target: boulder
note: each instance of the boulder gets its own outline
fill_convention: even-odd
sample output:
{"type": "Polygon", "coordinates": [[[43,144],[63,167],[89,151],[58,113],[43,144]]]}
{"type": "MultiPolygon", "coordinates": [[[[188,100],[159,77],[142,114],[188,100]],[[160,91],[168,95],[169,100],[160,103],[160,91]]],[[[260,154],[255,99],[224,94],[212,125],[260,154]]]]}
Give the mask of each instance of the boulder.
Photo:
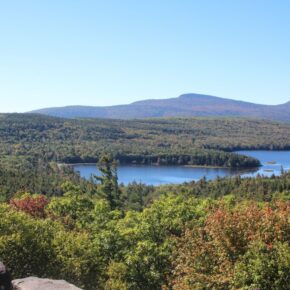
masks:
{"type": "Polygon", "coordinates": [[[29,278],[17,279],[12,281],[13,289],[16,290],[68,290],[83,290],[63,280],[42,279],[41,278],[33,277],[27,277],[29,278]]]}

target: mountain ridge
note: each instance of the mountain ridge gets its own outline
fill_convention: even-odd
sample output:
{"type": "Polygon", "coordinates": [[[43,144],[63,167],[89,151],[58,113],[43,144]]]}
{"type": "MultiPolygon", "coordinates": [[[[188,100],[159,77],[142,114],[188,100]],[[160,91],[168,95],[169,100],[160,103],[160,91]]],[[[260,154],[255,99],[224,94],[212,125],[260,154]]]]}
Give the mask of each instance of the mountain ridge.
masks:
{"type": "Polygon", "coordinates": [[[258,104],[244,101],[223,98],[210,95],[196,94],[187,93],[189,94],[183,94],[176,98],[160,99],[152,99],[136,101],[130,104],[110,106],[81,106],[83,105],[45,108],[29,112],[32,113],[37,113],[51,116],[67,118],[98,118],[121,119],[139,119],[157,117],[196,117],[200,116],[207,117],[213,116],[232,117],[247,117],[263,119],[267,119],[279,121],[290,122],[290,101],[283,104],[273,105],[258,104]]]}

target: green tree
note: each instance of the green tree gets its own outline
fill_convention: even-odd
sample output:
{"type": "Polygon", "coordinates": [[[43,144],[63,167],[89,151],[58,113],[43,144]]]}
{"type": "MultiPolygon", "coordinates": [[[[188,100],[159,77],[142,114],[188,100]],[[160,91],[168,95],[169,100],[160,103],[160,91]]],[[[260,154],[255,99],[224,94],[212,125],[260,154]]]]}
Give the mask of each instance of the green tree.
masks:
{"type": "Polygon", "coordinates": [[[290,270],[290,248],[287,242],[283,243],[276,241],[270,247],[260,242],[254,242],[244,256],[235,264],[235,273],[233,281],[234,286],[238,289],[248,290],[257,289],[265,290],[268,289],[278,290],[289,289],[290,281],[289,268],[290,270]]]}
{"type": "Polygon", "coordinates": [[[100,176],[94,176],[95,179],[100,183],[98,192],[99,192],[102,197],[103,197],[109,202],[111,209],[115,209],[119,207],[120,207],[120,191],[118,185],[117,167],[117,163],[110,154],[106,154],[102,156],[101,157],[97,165],[99,170],[100,171],[102,175],[100,176]]]}

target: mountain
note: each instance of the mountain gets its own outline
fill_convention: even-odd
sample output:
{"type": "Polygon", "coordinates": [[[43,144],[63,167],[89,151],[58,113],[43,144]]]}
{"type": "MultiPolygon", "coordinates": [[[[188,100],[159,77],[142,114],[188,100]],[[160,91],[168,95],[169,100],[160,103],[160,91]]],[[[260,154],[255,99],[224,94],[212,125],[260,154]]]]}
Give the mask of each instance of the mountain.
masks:
{"type": "Polygon", "coordinates": [[[184,94],[176,98],[164,99],[153,99],[135,102],[127,105],[107,106],[103,107],[85,106],[74,106],[47,108],[36,110],[31,112],[59,117],[70,118],[92,118],[135,119],[158,117],[179,117],[202,116],[219,116],[249,117],[267,119],[290,122],[290,102],[279,105],[265,105],[222,98],[208,95],[196,94],[184,94]]]}

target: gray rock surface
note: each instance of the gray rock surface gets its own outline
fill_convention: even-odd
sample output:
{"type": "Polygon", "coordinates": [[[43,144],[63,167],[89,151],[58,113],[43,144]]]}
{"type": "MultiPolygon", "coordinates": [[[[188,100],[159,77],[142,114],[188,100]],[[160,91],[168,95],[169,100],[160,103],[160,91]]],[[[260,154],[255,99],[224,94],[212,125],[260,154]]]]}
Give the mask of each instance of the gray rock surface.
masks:
{"type": "Polygon", "coordinates": [[[29,278],[17,279],[12,281],[13,289],[16,290],[81,290],[81,289],[63,280],[42,279],[41,278],[33,277],[27,277],[29,278]]]}

